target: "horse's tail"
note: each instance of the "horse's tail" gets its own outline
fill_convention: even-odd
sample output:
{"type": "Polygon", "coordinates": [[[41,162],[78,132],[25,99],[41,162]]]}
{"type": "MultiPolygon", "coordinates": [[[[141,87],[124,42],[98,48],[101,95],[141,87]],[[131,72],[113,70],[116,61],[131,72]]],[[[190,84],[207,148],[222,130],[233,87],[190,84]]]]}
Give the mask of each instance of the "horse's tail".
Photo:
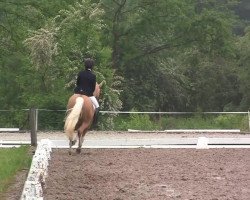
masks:
{"type": "Polygon", "coordinates": [[[81,97],[77,97],[76,100],[76,102],[74,106],[66,118],[64,128],[64,130],[70,141],[71,141],[75,140],[76,136],[75,129],[75,127],[79,119],[84,102],[84,99],[81,97]]]}

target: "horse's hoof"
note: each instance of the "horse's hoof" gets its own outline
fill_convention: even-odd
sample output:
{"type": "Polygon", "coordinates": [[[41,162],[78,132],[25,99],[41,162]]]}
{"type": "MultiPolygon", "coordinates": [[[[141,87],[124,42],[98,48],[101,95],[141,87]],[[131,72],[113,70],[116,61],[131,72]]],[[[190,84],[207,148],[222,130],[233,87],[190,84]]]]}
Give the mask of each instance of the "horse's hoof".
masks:
{"type": "Polygon", "coordinates": [[[81,152],[81,148],[77,148],[76,151],[76,153],[80,154],[81,152]]]}
{"type": "Polygon", "coordinates": [[[73,153],[70,151],[68,151],[69,155],[71,155],[73,153]]]}
{"type": "Polygon", "coordinates": [[[74,141],[70,141],[69,144],[71,147],[75,145],[77,140],[72,140],[74,141]]]}
{"type": "Polygon", "coordinates": [[[75,145],[77,140],[73,140],[72,142],[72,146],[74,146],[75,145]]]}

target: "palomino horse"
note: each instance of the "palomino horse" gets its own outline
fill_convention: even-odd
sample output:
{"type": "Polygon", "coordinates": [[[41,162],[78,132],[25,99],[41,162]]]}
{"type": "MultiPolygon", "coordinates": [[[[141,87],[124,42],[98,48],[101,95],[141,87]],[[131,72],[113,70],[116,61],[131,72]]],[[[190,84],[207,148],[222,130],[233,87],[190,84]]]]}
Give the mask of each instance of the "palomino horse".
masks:
{"type": "MultiPolygon", "coordinates": [[[[92,123],[95,111],[95,110],[90,98],[84,95],[78,94],[73,94],[69,99],[67,107],[67,114],[64,127],[64,130],[69,140],[69,154],[71,154],[71,150],[72,146],[76,144],[77,138],[77,134],[79,139],[78,143],[78,147],[76,150],[77,153],[80,153],[84,137],[90,127],[92,123]]],[[[100,94],[100,89],[104,83],[104,82],[99,83],[101,84],[96,84],[94,95],[97,99],[98,98],[100,94]]]]}

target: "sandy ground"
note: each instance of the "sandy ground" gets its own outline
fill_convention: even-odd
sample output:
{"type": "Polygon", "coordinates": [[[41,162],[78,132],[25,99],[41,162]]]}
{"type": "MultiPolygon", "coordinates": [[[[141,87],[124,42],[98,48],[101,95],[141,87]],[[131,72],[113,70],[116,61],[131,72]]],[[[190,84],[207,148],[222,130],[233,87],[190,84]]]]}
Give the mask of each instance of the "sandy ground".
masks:
{"type": "Polygon", "coordinates": [[[188,149],[150,149],[138,148],[136,149],[84,149],[82,155],[74,154],[70,157],[65,149],[55,149],[52,153],[52,158],[49,167],[49,175],[46,180],[46,187],[43,199],[50,200],[58,199],[63,200],[79,200],[83,199],[92,200],[176,200],[250,200],[250,156],[250,149],[208,149],[204,150],[188,149]]]}
{"type": "MultiPolygon", "coordinates": [[[[249,159],[250,149],[213,149],[205,150],[185,149],[166,150],[160,149],[141,149],[130,149],[116,150],[108,149],[104,150],[92,149],[84,150],[82,154],[69,157],[66,150],[57,150],[53,151],[50,167],[50,174],[48,178],[46,194],[46,199],[106,199],[110,200],[135,199],[181,199],[185,200],[190,199],[229,200],[233,199],[238,200],[243,200],[250,199],[250,171],[249,169],[250,163],[249,159]],[[201,192],[205,196],[199,196],[201,192]],[[78,184],[71,186],[75,182],[78,184]],[[209,196],[212,192],[213,196],[209,196]]],[[[84,139],[122,139],[126,138],[137,139],[164,138],[216,137],[221,137],[250,138],[250,133],[164,133],[160,132],[148,133],[135,133],[107,131],[109,132],[89,131],[84,139]]],[[[25,169],[15,177],[15,182],[11,186],[3,199],[10,200],[19,200],[29,169],[25,169]]],[[[9,141],[30,141],[30,133],[4,133],[0,132],[0,140],[9,141]]],[[[62,140],[67,138],[63,132],[37,132],[38,141],[44,139],[62,140]]]]}

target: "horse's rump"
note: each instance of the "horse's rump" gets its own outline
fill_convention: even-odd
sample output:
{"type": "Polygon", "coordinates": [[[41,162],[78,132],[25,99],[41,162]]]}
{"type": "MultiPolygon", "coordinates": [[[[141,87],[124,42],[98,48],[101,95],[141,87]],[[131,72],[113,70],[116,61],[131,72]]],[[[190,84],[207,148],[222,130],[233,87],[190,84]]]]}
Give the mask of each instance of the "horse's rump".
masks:
{"type": "Polygon", "coordinates": [[[76,136],[75,130],[78,130],[83,124],[88,127],[90,127],[94,114],[94,110],[93,105],[89,97],[82,95],[74,94],[69,99],[67,108],[69,113],[67,114],[65,122],[64,130],[70,141],[71,140],[75,140],[76,136]]]}

